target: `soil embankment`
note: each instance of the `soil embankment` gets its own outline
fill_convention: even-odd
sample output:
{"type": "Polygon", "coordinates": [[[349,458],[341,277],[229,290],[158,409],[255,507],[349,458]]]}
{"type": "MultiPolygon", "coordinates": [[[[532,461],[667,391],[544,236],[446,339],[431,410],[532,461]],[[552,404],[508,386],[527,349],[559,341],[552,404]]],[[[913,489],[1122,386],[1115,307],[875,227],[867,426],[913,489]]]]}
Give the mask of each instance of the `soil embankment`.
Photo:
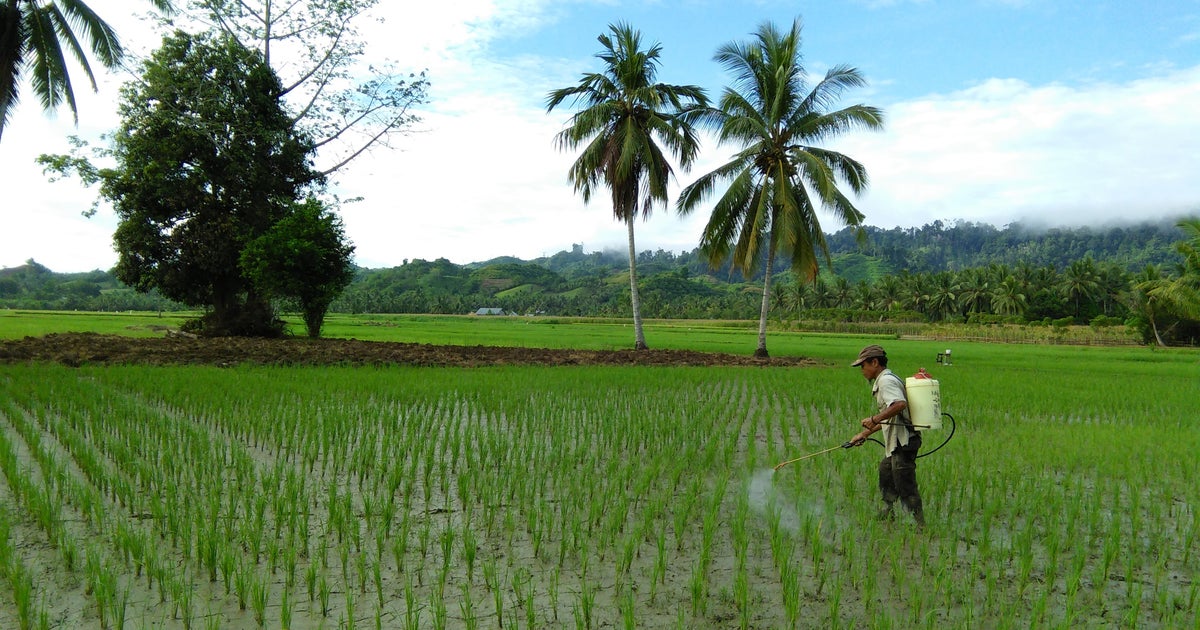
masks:
{"type": "Polygon", "coordinates": [[[772,367],[814,365],[814,360],[801,357],[775,357],[764,359],[738,355],[677,350],[584,350],[483,346],[458,346],[332,339],[189,338],[185,337],[140,338],[89,333],[62,333],[0,342],[0,363],[53,362],[71,366],[137,364],[164,365],[399,365],[449,367],[473,367],[507,365],[750,366],[772,367]]]}

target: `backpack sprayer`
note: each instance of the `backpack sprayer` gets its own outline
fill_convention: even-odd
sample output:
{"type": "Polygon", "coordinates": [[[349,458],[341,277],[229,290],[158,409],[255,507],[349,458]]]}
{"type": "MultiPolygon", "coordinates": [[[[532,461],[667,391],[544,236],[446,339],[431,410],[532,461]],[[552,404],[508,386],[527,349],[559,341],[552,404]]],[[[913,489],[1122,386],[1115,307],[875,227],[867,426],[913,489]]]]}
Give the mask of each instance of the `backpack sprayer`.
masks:
{"type": "MultiPolygon", "coordinates": [[[[906,379],[904,383],[907,402],[907,409],[913,428],[919,432],[941,429],[943,425],[942,418],[947,417],[950,422],[950,432],[942,443],[932,450],[917,456],[921,458],[932,454],[946,445],[954,435],[956,424],[952,415],[941,411],[940,389],[939,382],[930,375],[924,368],[920,368],[915,375],[906,379]]],[[[776,471],[790,464],[839,449],[851,448],[854,444],[848,441],[840,445],[779,463],[774,467],[776,471]]],[[[907,423],[889,421],[881,424],[886,425],[903,425],[907,423]]],[[[882,446],[882,442],[873,438],[868,439],[882,446]]]]}

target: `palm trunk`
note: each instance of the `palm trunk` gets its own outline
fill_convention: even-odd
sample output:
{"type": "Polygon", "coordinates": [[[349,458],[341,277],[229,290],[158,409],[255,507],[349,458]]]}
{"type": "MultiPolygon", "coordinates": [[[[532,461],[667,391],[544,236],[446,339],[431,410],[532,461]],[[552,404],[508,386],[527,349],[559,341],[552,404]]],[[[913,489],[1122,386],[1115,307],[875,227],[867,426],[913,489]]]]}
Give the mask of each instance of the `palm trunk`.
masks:
{"type": "Polygon", "coordinates": [[[628,234],[629,271],[631,292],[631,302],[635,331],[635,350],[643,350],[648,349],[644,336],[642,320],[640,310],[640,299],[638,291],[638,281],[636,271],[636,254],[634,234],[634,218],[630,217],[626,222],[628,234]]]}
{"type": "Polygon", "coordinates": [[[1163,340],[1160,334],[1155,320],[1152,314],[1148,317],[1151,327],[1151,328],[1157,344],[1160,347],[1167,347],[1163,340]]]}
{"type": "Polygon", "coordinates": [[[766,345],[766,334],[767,324],[770,302],[770,290],[775,252],[775,245],[773,241],[769,247],[769,253],[764,270],[763,295],[760,314],[758,337],[758,346],[754,353],[754,357],[765,358],[769,357],[766,345]]]}

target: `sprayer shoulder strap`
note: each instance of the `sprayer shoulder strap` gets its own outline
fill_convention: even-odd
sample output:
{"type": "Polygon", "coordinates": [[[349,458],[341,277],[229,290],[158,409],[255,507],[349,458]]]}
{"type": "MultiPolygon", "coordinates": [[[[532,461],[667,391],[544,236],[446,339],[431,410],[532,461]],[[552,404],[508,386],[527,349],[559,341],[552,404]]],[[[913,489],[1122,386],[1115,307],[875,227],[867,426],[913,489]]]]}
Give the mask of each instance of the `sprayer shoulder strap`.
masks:
{"type": "Polygon", "coordinates": [[[907,407],[908,401],[907,390],[905,380],[893,372],[889,374],[896,378],[899,383],[905,398],[906,408],[901,412],[900,416],[905,425],[911,430],[913,429],[913,424],[911,420],[911,416],[907,407]]]}

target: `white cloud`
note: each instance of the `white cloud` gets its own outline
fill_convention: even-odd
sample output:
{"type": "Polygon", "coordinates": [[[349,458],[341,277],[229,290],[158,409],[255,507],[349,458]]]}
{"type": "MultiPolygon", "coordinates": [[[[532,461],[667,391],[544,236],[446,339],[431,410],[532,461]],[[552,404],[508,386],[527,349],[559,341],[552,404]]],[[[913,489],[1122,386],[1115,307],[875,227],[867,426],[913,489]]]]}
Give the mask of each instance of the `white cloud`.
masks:
{"type": "Polygon", "coordinates": [[[1200,185],[1193,175],[1200,170],[1200,158],[1193,146],[1200,133],[1200,121],[1191,114],[1200,98],[1200,66],[1123,84],[1033,86],[1017,80],[989,80],[969,89],[946,95],[933,95],[889,107],[886,133],[848,137],[840,149],[866,163],[873,180],[869,193],[858,203],[870,224],[886,227],[919,225],[937,219],[964,219],[1002,225],[1022,219],[1058,225],[1075,225],[1166,216],[1200,209],[1200,185]]]}
{"type": "MultiPolygon", "coordinates": [[[[557,151],[552,142],[571,110],[544,111],[546,91],[573,83],[595,60],[496,55],[489,42],[552,27],[564,5],[550,2],[487,2],[475,0],[424,6],[418,18],[394,17],[384,24],[362,26],[373,55],[388,56],[415,70],[429,67],[433,91],[418,132],[363,157],[338,178],[340,197],[364,196],[364,201],[344,207],[346,229],[357,246],[358,263],[370,267],[399,265],[404,259],[446,257],[459,264],[508,254],[530,259],[583,243],[588,250],[625,247],[625,226],[614,220],[606,194],[599,194],[586,206],[567,182],[566,172],[575,155],[557,151]]],[[[1200,125],[1193,113],[1200,96],[1200,67],[1146,69],[1148,78],[1126,83],[1033,85],[1012,79],[990,79],[965,90],[885,105],[888,131],[841,137],[831,146],[865,163],[873,181],[868,193],[857,202],[872,226],[919,225],[938,219],[983,221],[999,226],[1021,219],[1037,218],[1067,224],[1161,216],[1200,208],[1200,154],[1193,149],[1200,125]]],[[[69,181],[49,185],[32,159],[39,153],[66,152],[66,135],[74,133],[93,139],[117,126],[113,104],[118,77],[107,77],[101,96],[80,90],[80,129],[73,128],[68,112],[48,120],[29,98],[17,112],[0,145],[0,266],[16,266],[31,257],[59,272],[111,267],[117,256],[111,251],[112,213],[103,209],[93,220],[79,217],[96,195],[69,181]]],[[[636,226],[638,249],[691,250],[698,242],[706,212],[703,207],[684,221],[667,208],[636,226]]],[[[733,149],[707,145],[692,175],[680,173],[676,189],[725,160],[733,149]]],[[[823,216],[823,227],[830,232],[842,226],[823,216]]]]}
{"type": "MultiPolygon", "coordinates": [[[[585,68],[578,61],[527,56],[500,60],[489,53],[486,43],[495,37],[544,27],[556,19],[541,2],[503,3],[499,7],[475,2],[433,20],[462,23],[444,28],[425,29],[408,33],[430,52],[433,100],[428,107],[419,132],[400,142],[404,151],[375,157],[339,177],[342,196],[363,196],[366,201],[344,208],[348,234],[356,245],[359,264],[370,267],[397,265],[405,259],[446,257],[459,264],[505,255],[531,258],[569,248],[574,243],[584,243],[588,250],[626,247],[626,227],[614,219],[605,194],[599,194],[587,205],[573,192],[566,175],[574,155],[555,151],[553,139],[572,112],[564,107],[545,113],[544,99],[549,90],[571,84],[585,68]]],[[[684,223],[665,210],[636,225],[638,248],[692,249],[699,238],[698,217],[684,223]]]]}

